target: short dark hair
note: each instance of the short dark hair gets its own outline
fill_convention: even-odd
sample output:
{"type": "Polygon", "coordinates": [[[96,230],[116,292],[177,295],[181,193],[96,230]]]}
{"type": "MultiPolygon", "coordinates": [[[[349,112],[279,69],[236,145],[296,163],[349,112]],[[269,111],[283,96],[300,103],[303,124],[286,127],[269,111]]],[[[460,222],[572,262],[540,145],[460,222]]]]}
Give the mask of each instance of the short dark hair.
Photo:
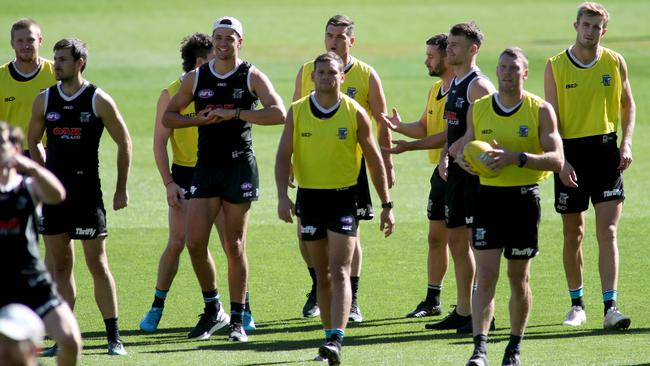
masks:
{"type": "Polygon", "coordinates": [[[65,38],[60,40],[54,45],[53,50],[54,51],[65,49],[69,49],[75,61],[81,59],[85,60],[81,70],[83,72],[86,66],[87,56],[88,53],[86,45],[83,41],[75,38],[65,38]]]}
{"type": "Polygon", "coordinates": [[[343,59],[335,53],[331,51],[330,50],[329,52],[322,54],[315,58],[314,63],[314,69],[315,71],[317,63],[322,63],[334,61],[339,67],[339,71],[343,72],[344,66],[343,59]]]}
{"type": "Polygon", "coordinates": [[[194,34],[184,37],[181,43],[180,49],[182,60],[182,67],[185,73],[195,69],[196,61],[199,57],[203,58],[207,58],[212,51],[213,47],[210,36],[203,33],[194,33],[194,34]]]}
{"type": "Polygon", "coordinates": [[[499,57],[499,58],[504,55],[507,55],[512,57],[516,59],[521,59],[523,62],[525,68],[527,69],[528,67],[528,58],[521,48],[517,47],[508,47],[502,51],[499,57]]]}
{"type": "Polygon", "coordinates": [[[17,31],[23,29],[28,29],[34,26],[39,29],[38,30],[40,35],[40,26],[35,20],[28,18],[21,18],[14,23],[12,24],[11,31],[11,40],[13,40],[15,31],[17,31]]]}
{"type": "Polygon", "coordinates": [[[431,37],[426,41],[426,45],[431,46],[436,46],[439,52],[441,52],[443,55],[446,54],[446,49],[448,41],[448,36],[446,33],[442,33],[431,37]]]}
{"type": "Polygon", "coordinates": [[[326,24],[326,30],[329,25],[334,26],[342,26],[346,27],[346,34],[350,36],[354,35],[354,22],[350,17],[343,15],[335,15],[328,20],[326,24]]]}
{"type": "Polygon", "coordinates": [[[473,43],[477,45],[480,48],[484,38],[484,36],[477,24],[473,21],[466,23],[459,23],[455,25],[450,29],[449,34],[455,36],[463,36],[469,39],[473,43]]]}

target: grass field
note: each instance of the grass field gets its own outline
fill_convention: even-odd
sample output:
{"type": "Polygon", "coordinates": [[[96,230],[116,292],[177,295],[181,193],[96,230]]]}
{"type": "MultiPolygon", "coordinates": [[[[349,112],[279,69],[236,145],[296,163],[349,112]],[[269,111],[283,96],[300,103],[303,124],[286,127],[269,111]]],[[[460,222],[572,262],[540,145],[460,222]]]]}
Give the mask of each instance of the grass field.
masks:
{"type": "MultiPolygon", "coordinates": [[[[75,311],[85,338],[83,365],[309,365],[322,338],[318,320],[299,318],[309,280],[296,246],[295,227],[277,220],[273,165],[281,127],[254,127],[254,144],[260,167],[262,199],[253,207],[248,239],[251,302],[258,328],[247,344],[226,343],[224,333],[205,341],[187,341],[186,335],[202,308],[200,291],[186,253],[182,258],[181,268],[170,293],[160,330],[151,336],[138,331],[138,323],[151,304],[159,256],[167,239],[167,210],[163,186],[153,163],[152,132],[155,104],[160,90],[180,74],[179,40],[195,31],[209,32],[212,21],[223,14],[238,17],[244,25],[245,39],[242,56],[268,74],[286,103],[290,103],[295,75],[302,62],[322,52],[323,26],[329,16],[343,12],[357,22],[357,42],[352,54],[375,66],[382,79],[389,107],[398,106],[403,119],[414,120],[420,116],[431,81],[423,64],[426,38],[447,30],[451,24],[474,19],[487,35],[478,60],[485,73],[493,78],[497,55],[505,46],[521,46],[530,56],[529,90],[541,95],[544,61],[573,42],[575,35],[572,25],[578,1],[477,1],[451,2],[407,0],[398,2],[378,0],[316,2],[312,1],[174,1],[26,0],[5,2],[0,17],[0,29],[7,30],[0,51],[0,61],[14,57],[8,41],[10,24],[19,17],[30,16],[41,23],[44,33],[43,57],[51,57],[51,47],[59,38],[75,36],[88,42],[90,53],[86,77],[113,95],[126,120],[134,142],[133,165],[129,182],[130,202],[127,210],[109,213],[109,257],[118,287],[121,331],[130,355],[113,359],[105,355],[104,325],[93,299],[92,285],[78,245],[76,271],[79,297],[75,311]]],[[[585,365],[650,365],[650,302],[647,295],[650,259],[648,193],[650,177],[650,111],[647,102],[650,98],[650,28],[643,19],[650,13],[650,2],[643,0],[604,1],[612,15],[604,45],[621,52],[626,58],[637,105],[637,124],[634,150],[635,162],[625,174],[627,198],[619,231],[620,258],[619,306],[633,318],[631,330],[619,334],[602,331],[601,300],[592,209],[585,239],[585,289],[589,320],[586,326],[570,330],[559,325],[570,304],[561,263],[561,218],[552,211],[552,185],[544,182],[540,256],[533,261],[531,279],[534,304],[521,356],[524,364],[585,365]]],[[[463,365],[472,351],[471,338],[450,332],[435,333],[424,329],[425,320],[407,320],[402,317],[420,301],[426,290],[426,199],[431,168],[423,152],[395,156],[398,185],[392,190],[397,221],[396,232],[387,240],[381,238],[376,222],[363,224],[364,266],[359,298],[366,321],[361,325],[348,327],[343,361],[350,365],[463,365]]],[[[504,271],[498,286],[496,312],[498,330],[490,335],[489,352],[492,363],[499,362],[509,334],[507,307],[508,289],[504,271]]],[[[115,147],[105,136],[101,152],[105,202],[110,202],[115,181],[115,147]]],[[[224,254],[214,237],[211,244],[218,263],[219,291],[228,304],[224,254]]],[[[451,271],[446,278],[442,304],[446,307],[455,302],[455,282],[451,271]]]]}

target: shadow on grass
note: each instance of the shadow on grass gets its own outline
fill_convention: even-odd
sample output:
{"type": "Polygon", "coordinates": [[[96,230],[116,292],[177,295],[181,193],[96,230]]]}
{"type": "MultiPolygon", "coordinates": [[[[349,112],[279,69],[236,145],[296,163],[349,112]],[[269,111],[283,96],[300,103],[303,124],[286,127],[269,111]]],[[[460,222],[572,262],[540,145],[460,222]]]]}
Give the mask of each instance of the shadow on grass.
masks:
{"type": "MultiPolygon", "coordinates": [[[[528,327],[524,337],[527,340],[540,340],[557,339],[606,336],[643,334],[650,333],[650,328],[634,328],[626,330],[615,330],[593,329],[578,330],[572,331],[563,326],[560,330],[538,331],[530,331],[530,328],[536,328],[544,326],[536,326],[532,327],[528,327]]],[[[509,340],[509,334],[497,334],[499,335],[490,336],[490,342],[504,342],[509,340]]],[[[454,344],[460,344],[465,342],[451,343],[454,344]]]]}

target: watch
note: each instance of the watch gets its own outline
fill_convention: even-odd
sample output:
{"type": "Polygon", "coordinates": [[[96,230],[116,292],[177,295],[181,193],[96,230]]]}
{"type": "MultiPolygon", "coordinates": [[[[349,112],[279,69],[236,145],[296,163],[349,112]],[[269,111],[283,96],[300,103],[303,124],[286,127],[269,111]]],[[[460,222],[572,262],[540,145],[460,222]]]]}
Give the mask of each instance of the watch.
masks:
{"type": "Polygon", "coordinates": [[[523,168],[527,162],[528,158],[527,154],[525,152],[521,152],[518,157],[519,164],[518,165],[519,168],[523,168]]]}
{"type": "Polygon", "coordinates": [[[381,204],[381,208],[384,209],[392,209],[394,206],[393,202],[391,201],[384,203],[381,204]]]}

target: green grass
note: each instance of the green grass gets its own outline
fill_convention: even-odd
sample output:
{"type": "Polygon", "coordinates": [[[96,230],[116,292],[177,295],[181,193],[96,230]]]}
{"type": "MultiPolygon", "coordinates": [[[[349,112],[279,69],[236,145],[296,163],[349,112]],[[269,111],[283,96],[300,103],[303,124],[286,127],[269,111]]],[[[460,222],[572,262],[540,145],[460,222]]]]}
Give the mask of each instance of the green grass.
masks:
{"type": "MultiPolygon", "coordinates": [[[[93,298],[91,284],[79,246],[76,270],[79,295],[76,310],[85,340],[83,365],[194,365],[198,364],[239,365],[309,364],[322,338],[319,321],[299,318],[309,279],[297,249],[294,226],[282,224],[277,218],[272,166],[281,127],[254,127],[254,132],[262,185],[262,199],[253,206],[248,243],[252,305],[259,327],[248,344],[229,344],[222,333],[207,341],[187,341],[186,335],[202,308],[200,291],[186,253],[169,297],[159,333],[143,335],[136,326],[151,302],[159,256],[166,241],[167,210],[163,188],[154,165],[151,142],[155,103],[160,90],[180,73],[178,46],[181,37],[196,31],[209,31],[212,21],[222,15],[236,15],[243,23],[246,36],[242,55],[267,73],[287,104],[292,94],[295,75],[302,62],[322,52],[323,26],[328,17],[337,13],[349,14],[357,23],[357,42],[353,54],[375,66],[383,81],[389,107],[398,106],[403,118],[413,120],[420,116],[431,81],[424,67],[424,41],[431,35],[448,30],[450,24],[475,19],[487,36],[478,61],[485,73],[493,79],[497,55],[505,46],[520,45],[530,56],[529,90],[542,95],[542,77],[545,60],[573,42],[575,33],[571,25],[579,1],[470,1],[460,2],[386,1],[322,2],[266,1],[226,2],[204,1],[45,1],[25,0],[6,3],[0,16],[0,28],[8,32],[11,22],[22,16],[33,17],[42,24],[45,39],[42,54],[51,58],[51,46],[62,37],[75,36],[89,42],[90,56],[86,77],[115,97],[134,140],[133,166],[129,183],[130,205],[126,210],[109,213],[109,252],[111,267],[118,286],[121,330],[130,355],[117,358],[106,357],[103,324],[93,298]]],[[[540,256],[533,261],[531,282],[535,300],[522,352],[525,364],[637,365],[650,362],[650,307],[646,293],[648,272],[648,184],[650,180],[648,104],[650,97],[650,30],[643,19],[650,10],[648,1],[605,1],[612,17],[604,44],[622,53],[626,58],[637,103],[637,125],[632,168],[625,173],[627,198],[619,232],[621,260],[619,304],[633,319],[631,331],[612,334],[601,330],[601,307],[593,213],[590,209],[585,246],[585,282],[589,321],[585,327],[569,329],[558,326],[569,306],[561,259],[561,221],[552,209],[552,185],[544,182],[540,256]]],[[[431,168],[424,152],[395,156],[398,184],[392,191],[397,221],[396,234],[384,241],[375,222],[363,224],[364,266],[359,297],[366,320],[361,326],[349,326],[344,355],[347,365],[464,364],[472,349],[470,338],[447,332],[436,333],[424,330],[425,320],[401,319],[425,295],[426,223],[425,207],[431,168]]],[[[492,363],[498,362],[508,337],[507,282],[503,271],[496,298],[497,331],[491,334],[489,349],[492,363]]],[[[115,147],[106,137],[101,152],[105,202],[111,202],[115,179],[115,147]]],[[[224,255],[214,237],[211,244],[217,260],[220,292],[228,303],[224,255]]],[[[442,300],[445,306],[455,303],[455,280],[451,271],[446,277],[442,300]]],[[[0,60],[8,60],[14,55],[7,41],[0,46],[0,60]]]]}

